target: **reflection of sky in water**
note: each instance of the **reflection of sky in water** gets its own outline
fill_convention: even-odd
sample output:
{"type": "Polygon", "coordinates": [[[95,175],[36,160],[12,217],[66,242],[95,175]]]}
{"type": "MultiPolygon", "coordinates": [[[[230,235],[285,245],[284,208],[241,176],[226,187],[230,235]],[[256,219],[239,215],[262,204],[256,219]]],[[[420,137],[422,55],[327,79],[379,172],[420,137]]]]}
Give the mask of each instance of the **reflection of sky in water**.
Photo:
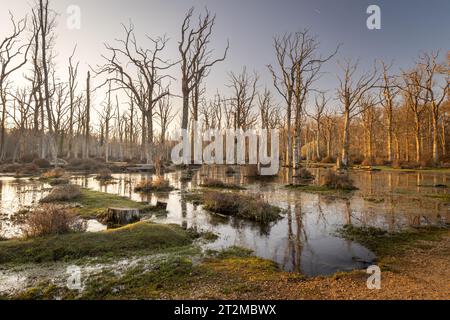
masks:
{"type": "MultiPolygon", "coordinates": [[[[258,256],[276,261],[285,270],[294,271],[299,270],[308,275],[327,274],[340,270],[346,270],[367,265],[373,258],[373,254],[358,244],[340,238],[334,235],[338,227],[350,223],[358,225],[369,225],[394,230],[410,225],[448,221],[449,215],[448,205],[428,197],[421,196],[421,193],[447,193],[446,189],[430,187],[439,184],[447,184],[449,176],[445,174],[421,173],[353,172],[352,177],[359,189],[351,199],[336,199],[323,195],[311,194],[284,188],[287,180],[282,173],[279,181],[254,182],[239,174],[226,176],[221,167],[204,167],[196,174],[191,182],[183,183],[179,182],[180,172],[169,173],[167,177],[178,190],[170,193],[155,195],[141,195],[133,192],[133,186],[142,179],[148,178],[146,174],[117,174],[115,184],[102,185],[92,177],[73,177],[73,182],[96,190],[129,197],[134,200],[154,203],[158,200],[168,203],[168,216],[153,219],[158,222],[179,224],[185,227],[214,232],[220,235],[217,241],[207,244],[208,248],[219,249],[234,245],[251,248],[258,256]],[[247,186],[247,193],[263,196],[272,204],[279,206],[286,210],[282,219],[266,227],[242,219],[225,218],[206,212],[197,206],[183,200],[180,190],[187,190],[198,184],[205,177],[217,177],[229,183],[241,183],[247,186]],[[378,202],[365,201],[364,197],[382,199],[378,202]]],[[[4,215],[1,224],[0,234],[14,235],[12,226],[8,218],[22,206],[36,203],[47,191],[46,187],[38,182],[26,183],[18,183],[15,179],[1,178],[1,210],[4,215]]],[[[90,220],[91,231],[101,230],[101,226],[90,220]]],[[[323,170],[313,170],[318,178],[323,170]]]]}

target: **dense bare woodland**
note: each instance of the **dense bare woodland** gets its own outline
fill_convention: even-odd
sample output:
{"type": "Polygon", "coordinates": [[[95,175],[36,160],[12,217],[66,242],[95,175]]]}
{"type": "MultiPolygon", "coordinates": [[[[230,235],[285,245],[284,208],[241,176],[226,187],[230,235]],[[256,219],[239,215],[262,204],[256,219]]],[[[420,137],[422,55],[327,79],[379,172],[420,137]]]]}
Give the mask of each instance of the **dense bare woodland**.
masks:
{"type": "Polygon", "coordinates": [[[226,59],[229,46],[221,53],[210,45],[216,16],[208,11],[197,14],[192,8],[181,23],[178,38],[180,61],[168,61],[165,57],[166,37],[147,38],[145,42],[137,43],[133,24],[123,26],[123,32],[116,41],[107,42],[103,53],[104,65],[92,66],[90,74],[79,74],[76,46],[66,66],[55,66],[54,59],[58,49],[54,46],[56,16],[48,1],[42,0],[33,7],[28,17],[19,19],[11,15],[11,29],[1,44],[1,125],[0,156],[4,163],[29,162],[41,158],[56,162],[56,158],[73,159],[79,158],[153,163],[168,159],[168,148],[173,145],[173,129],[188,127],[194,121],[202,121],[204,128],[264,128],[281,130],[282,142],[281,157],[286,166],[300,167],[300,160],[336,162],[343,166],[351,164],[393,164],[397,166],[425,167],[441,165],[449,159],[449,97],[448,92],[450,55],[433,51],[419,54],[409,69],[394,73],[395,65],[388,61],[374,61],[372,70],[362,70],[357,61],[351,58],[336,62],[336,52],[322,53],[318,39],[310,29],[274,37],[273,45],[277,63],[257,72],[251,72],[246,69],[230,71],[227,85],[232,91],[227,97],[218,91],[214,98],[207,98],[204,93],[208,75],[216,64],[226,59]],[[322,92],[315,82],[331,63],[338,63],[341,69],[338,88],[333,92],[322,92]],[[181,67],[181,97],[171,94],[171,77],[166,70],[181,67]],[[273,88],[261,88],[258,82],[259,73],[270,72],[273,77],[273,88]],[[90,96],[101,88],[108,90],[102,105],[92,105],[90,96]],[[11,80],[13,75],[24,77],[23,85],[19,86],[11,80]],[[175,110],[172,102],[182,98],[182,111],[175,110]],[[55,70],[67,70],[62,78],[55,70]],[[128,110],[118,107],[123,103],[128,103],[128,110]]]}
{"type": "MultiPolygon", "coordinates": [[[[381,10],[377,5],[362,9],[361,1],[320,3],[322,12],[315,7],[319,1],[294,1],[284,8],[269,1],[258,3],[258,19],[244,16],[256,8],[238,1],[215,12],[198,6],[187,9],[178,3],[136,1],[125,9],[121,1],[85,2],[83,9],[91,15],[80,33],[56,32],[62,20],[54,1],[34,0],[21,6],[28,14],[22,18],[11,13],[7,28],[0,31],[0,299],[119,299],[140,300],[183,299],[300,299],[449,299],[448,281],[450,236],[450,50],[426,46],[428,51],[411,53],[412,61],[387,60],[412,46],[403,26],[412,34],[423,27],[422,39],[449,22],[433,17],[450,6],[441,2],[424,16],[418,3],[410,11],[422,19],[414,29],[400,13],[404,8],[396,2],[386,2],[386,30],[371,28],[365,14],[381,10]],[[319,17],[326,44],[313,28],[298,29],[264,38],[247,39],[246,35],[276,30],[282,13],[291,27],[319,17]],[[177,33],[159,35],[132,23],[117,22],[129,10],[155,29],[160,21],[168,21],[159,31],[175,25],[177,33]],[[233,36],[259,49],[234,58],[233,36]],[[369,35],[361,45],[374,41],[360,57],[342,53],[360,51],[355,35],[369,35]],[[101,50],[81,47],[70,35],[89,38],[84,44],[104,42],[101,50]],[[111,27],[96,9],[105,7],[119,34],[111,27]],[[362,61],[379,52],[385,60],[362,61]],[[61,49],[59,35],[72,45],[61,49]],[[236,25],[220,29],[223,13],[225,22],[236,25]],[[240,65],[244,59],[262,67],[240,65]],[[288,16],[292,4],[300,12],[288,16]],[[405,24],[392,26],[392,17],[405,24]],[[216,72],[227,76],[217,82],[216,72]],[[395,39],[397,48],[386,48],[395,39]],[[337,33],[348,42],[341,45],[337,33]],[[364,30],[350,30],[357,25],[364,30]]],[[[180,306],[173,308],[172,315],[206,315],[208,310],[180,306]]],[[[441,35],[433,35],[431,44],[448,45],[444,29],[441,35]]]]}

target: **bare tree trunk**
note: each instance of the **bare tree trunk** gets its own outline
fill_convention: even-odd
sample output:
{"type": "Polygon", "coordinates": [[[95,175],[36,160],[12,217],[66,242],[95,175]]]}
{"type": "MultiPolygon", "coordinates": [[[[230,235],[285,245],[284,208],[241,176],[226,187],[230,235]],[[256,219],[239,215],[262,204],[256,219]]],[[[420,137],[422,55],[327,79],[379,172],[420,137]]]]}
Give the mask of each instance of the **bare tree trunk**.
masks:
{"type": "Polygon", "coordinates": [[[141,125],[142,129],[141,136],[141,160],[142,162],[145,158],[146,154],[145,150],[146,148],[146,117],[144,108],[142,108],[141,111],[141,125]]]}
{"type": "Polygon", "coordinates": [[[86,110],[85,131],[85,142],[83,158],[88,160],[89,156],[89,147],[90,127],[90,73],[88,70],[87,74],[86,87],[86,110]]]}
{"type": "Polygon", "coordinates": [[[342,147],[341,164],[343,167],[347,167],[349,165],[348,161],[349,155],[349,151],[350,131],[350,115],[348,111],[347,110],[344,114],[344,123],[343,140],[342,147]]]}
{"type": "Polygon", "coordinates": [[[287,154],[286,162],[286,166],[291,167],[292,165],[292,154],[293,150],[292,141],[291,122],[291,108],[292,107],[288,106],[287,117],[287,145],[286,156],[287,154]]]}
{"type": "Polygon", "coordinates": [[[442,157],[445,158],[446,156],[446,134],[445,123],[443,119],[441,127],[442,132],[441,130],[442,138],[441,136],[442,152],[442,157]]]}
{"type": "Polygon", "coordinates": [[[151,110],[147,112],[147,137],[148,141],[147,146],[148,146],[147,151],[147,156],[146,154],[147,159],[146,160],[147,164],[152,164],[153,160],[153,127],[152,116],[152,112],[151,110]]]}
{"type": "Polygon", "coordinates": [[[387,149],[387,157],[389,162],[392,162],[393,160],[393,129],[392,120],[393,122],[392,116],[392,112],[388,112],[388,117],[387,115],[388,121],[388,130],[387,149]]]}
{"type": "Polygon", "coordinates": [[[433,108],[432,113],[432,119],[433,135],[432,139],[433,139],[432,151],[433,155],[433,162],[438,165],[439,159],[439,146],[438,148],[439,142],[439,127],[438,118],[439,116],[437,112],[435,112],[435,108],[433,108]]]}
{"type": "Polygon", "coordinates": [[[416,125],[415,132],[415,136],[416,154],[416,161],[419,162],[420,162],[422,158],[421,147],[421,132],[420,119],[416,114],[415,125],[416,125]]]}

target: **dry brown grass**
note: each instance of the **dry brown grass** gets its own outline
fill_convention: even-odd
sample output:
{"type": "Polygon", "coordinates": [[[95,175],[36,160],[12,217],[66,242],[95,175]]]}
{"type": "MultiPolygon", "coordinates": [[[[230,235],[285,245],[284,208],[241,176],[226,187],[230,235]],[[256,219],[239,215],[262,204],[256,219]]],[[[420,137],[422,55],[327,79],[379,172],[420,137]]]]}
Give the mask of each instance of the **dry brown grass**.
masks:
{"type": "Polygon", "coordinates": [[[25,220],[24,234],[27,238],[59,234],[63,234],[73,232],[82,232],[86,230],[86,222],[78,217],[72,210],[49,204],[46,204],[41,207],[37,208],[29,213],[25,220]]]}
{"type": "Polygon", "coordinates": [[[336,158],[329,156],[331,157],[326,157],[321,160],[320,162],[325,164],[325,163],[329,164],[327,163],[336,163],[336,158]]]}
{"type": "Polygon", "coordinates": [[[205,178],[203,184],[202,182],[201,187],[210,188],[214,188],[233,189],[244,189],[238,185],[234,184],[228,184],[218,179],[210,178],[205,178]]]}
{"type": "Polygon", "coordinates": [[[353,185],[353,181],[351,180],[347,174],[340,174],[333,170],[328,170],[324,176],[323,175],[323,180],[321,185],[331,189],[342,190],[354,190],[357,188],[353,185]]]}
{"type": "Polygon", "coordinates": [[[21,166],[16,170],[16,174],[17,176],[24,175],[33,175],[39,172],[39,167],[32,163],[28,163],[21,166]]]}
{"type": "Polygon", "coordinates": [[[163,177],[158,177],[152,180],[142,180],[138,183],[134,189],[135,192],[139,192],[146,193],[155,192],[170,191],[174,189],[170,186],[170,185],[169,181],[164,179],[163,177]]]}
{"type": "Polygon", "coordinates": [[[96,177],[97,180],[109,180],[113,179],[112,175],[112,171],[110,169],[106,168],[104,168],[99,171],[96,177]]]}
{"type": "Polygon", "coordinates": [[[50,168],[51,166],[50,162],[48,160],[41,158],[37,158],[33,160],[33,164],[34,164],[40,168],[50,168]]]}
{"type": "Polygon", "coordinates": [[[91,171],[98,170],[104,168],[105,168],[105,164],[97,160],[93,159],[71,159],[66,167],[71,170],[91,171]]]}
{"type": "Polygon", "coordinates": [[[263,199],[258,197],[233,193],[219,192],[209,192],[204,194],[203,198],[203,202],[205,209],[214,212],[225,215],[229,215],[264,223],[276,220],[280,217],[280,209],[271,205],[263,199]]]}
{"type": "Polygon", "coordinates": [[[298,177],[303,180],[313,180],[315,177],[310,171],[305,168],[301,168],[298,173],[297,177],[298,177]]]}
{"type": "Polygon", "coordinates": [[[60,168],[54,168],[54,169],[47,171],[41,175],[42,178],[47,179],[54,179],[63,177],[65,174],[65,173],[64,169],[60,168]]]}
{"type": "Polygon", "coordinates": [[[81,194],[79,186],[71,184],[66,184],[68,185],[61,185],[56,187],[51,191],[49,195],[48,195],[42,199],[41,198],[41,202],[46,203],[52,202],[67,201],[72,200],[77,197],[81,194]]]}

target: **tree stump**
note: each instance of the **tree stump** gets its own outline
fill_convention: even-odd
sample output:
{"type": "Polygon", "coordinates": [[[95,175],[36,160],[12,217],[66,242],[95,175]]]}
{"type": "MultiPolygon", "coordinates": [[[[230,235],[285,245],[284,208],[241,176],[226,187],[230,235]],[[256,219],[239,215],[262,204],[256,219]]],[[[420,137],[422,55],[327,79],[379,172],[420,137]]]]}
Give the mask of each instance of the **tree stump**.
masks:
{"type": "Polygon", "coordinates": [[[139,213],[139,209],[129,208],[108,208],[105,219],[104,219],[108,226],[121,226],[125,225],[139,221],[140,218],[139,213]]]}

